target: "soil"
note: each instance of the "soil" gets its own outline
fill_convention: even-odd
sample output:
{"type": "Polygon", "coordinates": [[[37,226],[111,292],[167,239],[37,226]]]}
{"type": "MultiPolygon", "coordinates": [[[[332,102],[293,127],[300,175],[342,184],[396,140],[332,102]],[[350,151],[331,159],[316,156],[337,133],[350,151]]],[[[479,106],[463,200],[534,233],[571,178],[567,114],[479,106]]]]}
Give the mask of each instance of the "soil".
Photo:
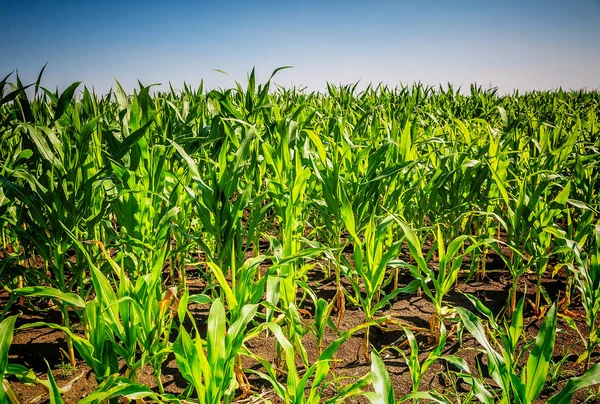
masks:
{"type": "MultiPolygon", "coordinates": [[[[46,378],[47,360],[59,387],[72,384],[63,397],[65,403],[74,403],[86,396],[97,387],[93,372],[81,361],[75,369],[69,368],[65,353],[66,347],[63,333],[45,328],[16,330],[9,354],[9,362],[23,365],[32,369],[42,379],[46,378]]],[[[385,328],[371,327],[370,341],[373,348],[379,351],[388,369],[397,400],[409,393],[412,385],[408,368],[398,349],[408,353],[404,331],[390,321],[385,328]]],[[[506,302],[512,280],[506,272],[492,266],[483,282],[471,280],[467,285],[462,278],[457,288],[444,297],[447,305],[464,307],[474,311],[473,306],[460,292],[472,293],[495,313],[500,313],[506,302]]],[[[336,363],[323,394],[323,398],[332,396],[337,389],[369,373],[370,365],[365,359],[362,351],[364,331],[359,331],[340,346],[336,356],[336,363]]],[[[537,402],[543,403],[564,385],[566,378],[579,375],[583,372],[581,365],[575,363],[578,355],[584,350],[581,339],[559,316],[554,355],[556,361],[569,355],[557,378],[548,390],[543,391],[537,402]]],[[[415,328],[428,329],[433,307],[425,295],[398,295],[389,307],[378,313],[415,328]]],[[[479,362],[484,373],[486,360],[477,343],[464,331],[461,343],[453,329],[454,319],[447,319],[446,326],[450,331],[443,354],[460,356],[466,361],[473,372],[477,372],[479,362]]],[[[449,379],[445,363],[439,359],[429,368],[420,385],[420,391],[433,390],[453,397],[469,389],[463,381],[449,379]]],[[[20,313],[16,326],[41,321],[60,323],[60,314],[56,308],[44,306],[44,301],[32,302],[37,307],[22,307],[15,303],[10,310],[11,314],[20,313]]],[[[180,394],[188,384],[180,375],[173,354],[163,364],[161,380],[167,393],[180,394]]],[[[25,385],[10,377],[11,385],[23,403],[48,403],[48,397],[43,387],[25,385]]],[[[275,339],[272,335],[267,338],[264,333],[246,344],[250,351],[273,363],[276,358],[275,339]]],[[[309,284],[320,297],[330,300],[335,296],[335,281],[322,279],[323,271],[309,272],[309,284]]],[[[551,278],[549,271],[541,283],[552,300],[559,299],[564,287],[564,274],[551,278]]],[[[534,339],[542,322],[534,314],[530,305],[526,305],[524,315],[524,333],[528,342],[534,339]]],[[[364,322],[364,314],[347,303],[339,331],[346,331],[364,322]]],[[[270,385],[249,372],[248,377],[254,392],[274,403],[282,402],[274,394],[270,385]]],[[[520,295],[526,291],[528,299],[533,300],[536,288],[536,277],[532,274],[521,278],[519,285],[520,295]]],[[[415,332],[419,345],[420,359],[424,360],[433,348],[427,332],[415,332]]],[[[311,362],[316,361],[319,351],[315,337],[308,332],[303,341],[311,362]]],[[[581,332],[585,334],[584,312],[579,302],[573,302],[570,309],[581,332]]],[[[144,367],[138,374],[138,380],[154,389],[157,385],[151,367],[144,367]]],[[[198,324],[205,324],[208,314],[208,306],[192,304],[190,309],[198,324]]],[[[190,270],[188,283],[191,293],[200,293],[205,285],[190,270]]],[[[306,328],[313,322],[309,315],[314,309],[308,298],[299,306],[308,314],[303,314],[306,328]]],[[[325,347],[339,336],[328,327],[323,341],[325,347]]],[[[242,365],[247,369],[262,370],[258,363],[245,357],[242,365]]],[[[584,389],[575,395],[573,402],[584,402],[589,395],[589,391],[584,389]]],[[[9,294],[3,290],[0,294],[0,306],[5,307],[9,294]]],[[[401,286],[411,280],[409,275],[400,276],[401,286]]],[[[357,403],[369,402],[364,398],[353,398],[348,402],[357,403]]],[[[349,285],[344,285],[349,293],[353,293],[349,285]]],[[[74,330],[80,329],[75,323],[74,330]]]]}

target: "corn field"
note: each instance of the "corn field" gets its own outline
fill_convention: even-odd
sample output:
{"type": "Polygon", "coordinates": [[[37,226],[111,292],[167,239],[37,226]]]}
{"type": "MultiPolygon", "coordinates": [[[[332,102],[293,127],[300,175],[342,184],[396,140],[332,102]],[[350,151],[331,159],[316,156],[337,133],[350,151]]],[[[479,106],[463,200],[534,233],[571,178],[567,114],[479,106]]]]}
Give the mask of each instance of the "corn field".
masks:
{"type": "Polygon", "coordinates": [[[232,88],[208,91],[201,86],[162,91],[140,84],[130,95],[116,82],[114,91],[100,95],[76,81],[61,92],[43,89],[40,78],[27,86],[14,74],[0,81],[0,284],[0,403],[50,402],[111,403],[125,402],[224,403],[545,403],[594,402],[600,399],[599,329],[600,297],[600,93],[562,90],[504,95],[472,85],[468,93],[448,87],[329,86],[323,93],[276,86],[270,80],[258,85],[254,72],[232,88]],[[29,360],[36,342],[28,336],[51,335],[53,340],[40,354],[41,363],[29,360]],[[86,380],[89,389],[75,396],[73,387],[86,380]]]}

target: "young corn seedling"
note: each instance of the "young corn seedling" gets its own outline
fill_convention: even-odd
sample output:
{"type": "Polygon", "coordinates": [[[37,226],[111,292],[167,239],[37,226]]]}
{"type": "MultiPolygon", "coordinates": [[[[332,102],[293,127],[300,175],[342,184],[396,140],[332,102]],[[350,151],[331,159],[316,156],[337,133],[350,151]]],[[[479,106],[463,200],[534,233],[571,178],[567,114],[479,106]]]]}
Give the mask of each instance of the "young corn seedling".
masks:
{"type": "Polygon", "coordinates": [[[318,350],[319,348],[319,353],[322,353],[323,347],[323,340],[327,325],[329,325],[333,330],[337,330],[331,318],[331,314],[333,310],[335,301],[328,303],[324,298],[319,298],[315,303],[315,308],[311,330],[314,334],[317,340],[318,350]]]}
{"type": "MultiPolygon", "coordinates": [[[[354,246],[353,255],[353,266],[344,256],[345,264],[345,271],[354,291],[356,298],[349,297],[363,312],[365,316],[365,323],[373,322],[377,311],[386,305],[391,299],[404,290],[398,289],[389,294],[382,297],[382,289],[386,276],[386,270],[391,261],[395,259],[401,246],[402,240],[394,242],[388,246],[388,236],[393,219],[389,217],[377,223],[373,217],[365,227],[362,239],[357,235],[353,213],[346,207],[342,212],[343,219],[353,239],[354,246]]],[[[364,337],[364,358],[369,361],[369,327],[366,327],[364,337]]]]}
{"type": "Polygon", "coordinates": [[[286,378],[284,382],[280,381],[278,376],[280,371],[265,359],[248,351],[246,354],[261,363],[267,372],[252,370],[247,370],[256,374],[270,383],[273,387],[275,394],[286,403],[295,404],[317,404],[322,402],[329,404],[340,403],[352,397],[360,394],[362,388],[366,387],[370,380],[368,376],[361,378],[338,392],[328,399],[323,401],[323,396],[326,380],[329,375],[334,356],[340,345],[361,329],[369,326],[366,322],[344,333],[323,350],[315,363],[305,365],[304,373],[302,375],[296,364],[296,354],[306,357],[305,348],[300,344],[294,344],[287,339],[281,327],[275,323],[267,323],[267,327],[277,339],[283,350],[285,359],[285,368],[286,378]]]}
{"type": "Polygon", "coordinates": [[[430,330],[432,342],[437,345],[440,341],[442,324],[446,316],[450,314],[450,309],[443,304],[443,297],[455,286],[465,256],[479,246],[473,239],[465,235],[458,236],[446,245],[440,227],[437,227],[436,242],[427,256],[429,259],[435,251],[438,257],[438,270],[436,271],[430,267],[422,253],[422,242],[411,228],[406,224],[398,220],[412,257],[417,265],[406,264],[426,295],[431,299],[435,311],[430,320],[430,330]],[[463,246],[466,241],[472,241],[470,245],[463,250],[463,246]]]}
{"type": "Polygon", "coordinates": [[[362,394],[373,404],[398,404],[409,401],[418,402],[421,400],[426,400],[430,402],[445,404],[450,403],[444,396],[434,392],[412,392],[402,397],[400,400],[396,401],[389,373],[381,357],[374,351],[371,354],[371,370],[368,376],[373,386],[373,392],[367,392],[362,394]]]}
{"type": "Polygon", "coordinates": [[[469,373],[469,369],[466,361],[458,356],[443,354],[446,342],[446,328],[442,322],[440,325],[440,338],[437,346],[429,353],[425,359],[421,362],[419,358],[419,349],[417,341],[414,334],[409,329],[405,328],[404,329],[410,348],[410,353],[407,357],[404,351],[396,347],[390,347],[399,351],[403,357],[409,369],[412,383],[412,393],[418,393],[423,377],[432,364],[438,361],[445,361],[452,365],[455,365],[460,371],[469,373]]]}
{"type": "Polygon", "coordinates": [[[262,300],[269,280],[275,271],[275,267],[270,267],[263,276],[260,276],[259,270],[261,265],[267,257],[263,256],[258,256],[247,260],[240,268],[233,267],[231,273],[232,274],[230,283],[225,277],[225,272],[215,264],[210,261],[207,265],[213,274],[224,295],[224,300],[230,313],[230,322],[236,321],[241,314],[241,311],[246,304],[259,304],[262,300]]]}
{"type": "MultiPolygon", "coordinates": [[[[554,349],[557,315],[557,306],[555,302],[548,311],[535,340],[525,346],[520,353],[515,351],[523,330],[523,312],[524,298],[521,298],[517,306],[510,325],[505,325],[505,331],[499,330],[501,342],[495,341],[490,342],[480,319],[474,314],[468,310],[460,307],[456,309],[466,330],[474,337],[483,348],[488,361],[488,372],[499,388],[496,392],[479,381],[474,384],[476,395],[486,403],[515,403],[530,404],[536,400],[545,387],[554,349]],[[520,363],[520,358],[529,351],[526,366],[522,367],[520,363]],[[498,352],[495,347],[500,348],[498,352]]],[[[549,403],[569,403],[575,391],[600,382],[600,365],[596,365],[579,378],[570,379],[565,389],[550,398],[549,403]]],[[[491,327],[497,327],[491,316],[491,312],[480,303],[477,304],[481,312],[489,316],[491,327]]]]}
{"type": "MultiPolygon", "coordinates": [[[[236,360],[243,346],[247,326],[256,313],[257,305],[244,305],[241,310],[240,316],[227,328],[225,308],[219,298],[212,303],[208,319],[208,332],[206,340],[202,340],[196,328],[196,335],[193,339],[182,325],[180,326],[179,335],[173,346],[173,350],[177,363],[182,375],[196,392],[198,403],[202,404],[221,403],[232,403],[236,390],[239,386],[247,389],[247,386],[240,386],[240,382],[245,380],[236,360]]],[[[181,324],[187,313],[187,291],[183,298],[178,311],[181,324]]]]}

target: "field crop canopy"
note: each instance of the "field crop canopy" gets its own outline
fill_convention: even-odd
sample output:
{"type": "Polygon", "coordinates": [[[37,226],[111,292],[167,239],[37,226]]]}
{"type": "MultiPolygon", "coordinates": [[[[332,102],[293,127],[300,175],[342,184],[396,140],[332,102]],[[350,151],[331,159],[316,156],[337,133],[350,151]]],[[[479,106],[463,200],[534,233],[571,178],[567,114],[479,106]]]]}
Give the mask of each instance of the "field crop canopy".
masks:
{"type": "Polygon", "coordinates": [[[0,81],[0,402],[101,403],[133,402],[218,403],[246,402],[299,403],[474,403],[592,402],[600,399],[600,321],[600,93],[560,90],[503,95],[474,86],[467,92],[450,87],[366,87],[329,85],[326,92],[314,92],[258,82],[252,70],[246,83],[208,92],[201,86],[165,91],[141,84],[128,95],[117,81],[114,91],[99,95],[78,82],[53,93],[36,82],[26,86],[16,74],[0,81]]]}

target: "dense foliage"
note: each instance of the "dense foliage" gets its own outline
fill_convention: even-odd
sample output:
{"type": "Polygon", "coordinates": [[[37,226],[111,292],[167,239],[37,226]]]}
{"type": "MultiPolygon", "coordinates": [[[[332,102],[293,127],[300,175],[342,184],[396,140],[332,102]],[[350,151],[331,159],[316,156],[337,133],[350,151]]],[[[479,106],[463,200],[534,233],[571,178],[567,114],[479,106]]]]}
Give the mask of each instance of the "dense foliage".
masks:
{"type": "MultiPolygon", "coordinates": [[[[569,402],[574,390],[600,382],[600,369],[591,362],[597,348],[600,301],[600,234],[598,189],[600,170],[600,93],[556,90],[504,96],[472,86],[467,95],[455,88],[377,86],[358,92],[355,86],[331,86],[323,93],[256,84],[253,71],[246,86],[205,92],[203,87],[158,92],[142,85],[129,96],[117,82],[115,91],[99,96],[76,82],[60,93],[5,78],[0,84],[0,219],[3,258],[0,264],[0,282],[10,294],[0,327],[0,375],[32,382],[26,368],[6,363],[17,307],[32,299],[51,299],[62,313],[63,324],[35,323],[21,326],[63,329],[73,365],[78,356],[92,369],[100,388],[83,402],[99,402],[123,396],[163,401],[187,399],[203,403],[229,402],[248,390],[246,373],[259,374],[286,403],[338,402],[362,394],[376,403],[393,403],[394,396],[384,364],[369,342],[369,330],[391,323],[380,315],[390,303],[408,294],[423,293],[435,309],[430,321],[431,354],[421,363],[414,334],[402,318],[393,320],[405,328],[411,351],[405,354],[413,382],[413,392],[401,400],[457,401],[438,392],[420,390],[420,379],[433,361],[448,361],[453,372],[473,387],[461,398],[466,401],[531,403],[539,396],[548,377],[558,321],[579,331],[586,350],[578,359],[588,373],[572,379],[551,402],[569,402]],[[457,283],[486,278],[486,263],[490,254],[500,258],[512,281],[504,312],[496,317],[472,295],[473,307],[453,307],[443,298],[457,283]],[[333,377],[331,362],[340,344],[359,331],[364,333],[364,358],[373,362],[370,373],[325,398],[322,389],[333,377]],[[487,356],[487,378],[460,358],[442,355],[450,325],[477,339],[487,356]],[[347,305],[361,308],[366,323],[342,334],[330,346],[321,346],[318,362],[310,361],[301,341],[305,333],[314,332],[321,345],[326,327],[337,331],[347,305]],[[528,273],[539,279],[532,310],[545,318],[535,342],[520,345],[525,298],[519,294],[519,280],[528,273]],[[179,398],[165,393],[160,382],[161,364],[172,354],[189,386],[179,398]],[[280,358],[275,365],[253,353],[245,342],[260,335],[276,339],[280,358]],[[335,281],[337,293],[331,302],[318,298],[308,274],[335,281]],[[147,365],[154,367],[159,386],[155,392],[138,382],[136,372],[147,365]],[[187,309],[194,303],[211,304],[206,333],[187,309]],[[206,286],[202,294],[190,294],[185,282],[189,271],[199,272],[206,286]],[[569,317],[569,307],[580,302],[585,310],[587,329],[581,331],[569,317]],[[550,275],[565,278],[560,297],[545,291],[542,280],[550,275]],[[261,363],[261,372],[240,367],[243,355],[261,363]],[[309,301],[315,326],[306,327],[301,317],[309,301]],[[80,320],[82,332],[71,331],[69,312],[80,320]],[[527,364],[518,362],[526,349],[527,364]]],[[[46,384],[55,402],[61,402],[60,391],[50,374],[46,384]]],[[[5,377],[0,399],[18,400],[5,377]]]]}

